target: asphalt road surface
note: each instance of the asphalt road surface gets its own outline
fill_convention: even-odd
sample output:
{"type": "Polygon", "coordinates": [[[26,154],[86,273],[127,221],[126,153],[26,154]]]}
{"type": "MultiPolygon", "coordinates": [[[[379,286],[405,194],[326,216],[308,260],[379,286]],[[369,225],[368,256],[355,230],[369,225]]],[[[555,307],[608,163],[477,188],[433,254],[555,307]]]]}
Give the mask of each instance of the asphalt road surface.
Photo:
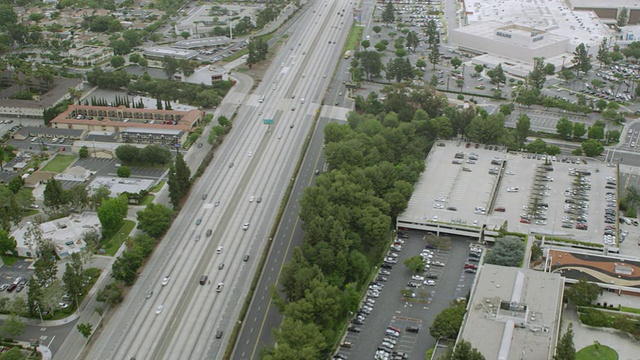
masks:
{"type": "Polygon", "coordinates": [[[174,359],[178,358],[201,359],[221,358],[228,335],[235,322],[257,264],[256,259],[267,243],[265,237],[272,225],[280,202],[291,178],[305,138],[311,130],[312,120],[330,78],[323,75],[330,74],[335,66],[349,27],[345,25],[342,30],[322,31],[328,27],[349,19],[348,14],[341,16],[337,13],[347,6],[347,2],[312,5],[317,13],[307,10],[272,67],[256,94],[243,99],[232,130],[202,178],[194,186],[189,199],[125,300],[93,344],[86,359],[174,359]],[[225,332],[221,340],[212,337],[219,329],[225,332]],[[201,286],[198,282],[202,275],[208,275],[207,283],[201,286]],[[274,119],[274,125],[263,125],[263,119],[274,119]],[[166,287],[160,284],[165,276],[171,276],[166,287]],[[250,255],[250,261],[242,261],[243,255],[250,255]],[[215,287],[222,282],[224,287],[218,292],[215,287]],[[247,223],[249,228],[244,232],[241,227],[247,223]],[[205,236],[208,229],[212,230],[211,236],[205,236]],[[196,219],[202,219],[198,226],[196,219]],[[216,249],[222,246],[220,254],[216,249]]]}

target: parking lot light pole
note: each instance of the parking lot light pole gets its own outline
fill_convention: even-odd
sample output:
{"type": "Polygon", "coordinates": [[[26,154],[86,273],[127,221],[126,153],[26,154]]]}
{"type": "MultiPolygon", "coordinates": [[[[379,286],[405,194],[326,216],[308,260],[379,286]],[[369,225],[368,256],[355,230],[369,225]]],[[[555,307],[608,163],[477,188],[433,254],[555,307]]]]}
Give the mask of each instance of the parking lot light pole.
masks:
{"type": "Polygon", "coordinates": [[[38,304],[37,307],[41,321],[41,325],[42,324],[44,323],[42,313],[40,308],[38,304]]]}

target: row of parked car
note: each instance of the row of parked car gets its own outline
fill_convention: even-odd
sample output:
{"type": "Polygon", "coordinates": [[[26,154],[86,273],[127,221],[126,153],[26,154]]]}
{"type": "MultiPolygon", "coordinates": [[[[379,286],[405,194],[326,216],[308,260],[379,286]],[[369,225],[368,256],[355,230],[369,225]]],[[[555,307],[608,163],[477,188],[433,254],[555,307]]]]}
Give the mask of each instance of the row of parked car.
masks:
{"type": "MultiPolygon", "coordinates": [[[[397,344],[399,337],[401,333],[401,329],[394,326],[388,326],[385,332],[383,340],[379,347],[378,347],[374,358],[377,360],[402,360],[408,358],[408,354],[401,352],[395,351],[394,349],[397,344]]],[[[418,332],[420,328],[416,327],[407,327],[406,331],[418,332]]]]}
{"type": "Polygon", "coordinates": [[[17,277],[11,284],[6,283],[0,286],[0,291],[6,291],[11,293],[15,290],[17,292],[21,292],[24,288],[26,285],[27,281],[28,280],[21,277],[17,277]]]}

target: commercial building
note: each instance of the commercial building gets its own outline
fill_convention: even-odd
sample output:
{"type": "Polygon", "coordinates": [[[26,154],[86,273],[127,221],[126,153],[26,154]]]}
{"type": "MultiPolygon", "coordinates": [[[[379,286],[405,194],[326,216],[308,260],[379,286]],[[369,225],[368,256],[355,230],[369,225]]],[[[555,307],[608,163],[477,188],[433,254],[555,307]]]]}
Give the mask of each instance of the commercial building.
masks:
{"type": "Polygon", "coordinates": [[[115,197],[123,193],[128,193],[137,194],[144,190],[149,190],[152,186],[155,180],[144,179],[98,176],[90,183],[89,187],[92,191],[102,187],[106,187],[111,191],[110,196],[115,197]]]}
{"type": "Polygon", "coordinates": [[[145,58],[156,60],[162,60],[166,56],[171,57],[177,59],[185,59],[187,60],[195,58],[198,54],[198,51],[192,50],[169,48],[171,47],[152,47],[144,49],[144,54],[145,58]]]}
{"type": "MultiPolygon", "coordinates": [[[[61,258],[80,252],[87,246],[84,240],[84,234],[89,231],[96,231],[99,235],[101,232],[101,224],[96,213],[83,213],[81,214],[73,214],[67,217],[58,219],[37,225],[41,231],[43,239],[49,239],[53,242],[56,254],[61,258]]],[[[16,250],[19,256],[28,257],[32,257],[38,253],[38,246],[34,243],[30,244],[27,236],[25,236],[28,230],[29,226],[33,226],[32,222],[25,225],[17,229],[11,234],[15,239],[17,243],[16,250]]]]}
{"type": "Polygon", "coordinates": [[[573,51],[568,37],[554,34],[547,31],[526,26],[510,24],[506,25],[498,22],[488,21],[473,24],[455,29],[451,31],[451,42],[456,44],[462,50],[470,51],[474,53],[484,54],[486,53],[497,56],[514,59],[532,64],[535,57],[554,58],[573,51]]]}
{"type": "Polygon", "coordinates": [[[113,57],[114,53],[113,49],[109,47],[95,46],[84,46],[77,48],[73,48],[68,51],[69,58],[73,61],[73,65],[77,66],[86,67],[92,67],[95,65],[108,61],[113,57]]]}
{"type": "MultiPolygon", "coordinates": [[[[128,129],[137,129],[133,132],[141,133],[156,134],[160,131],[168,132],[172,139],[178,134],[187,135],[201,123],[203,116],[203,112],[198,110],[183,111],[131,108],[119,107],[72,105],[66,110],[51,121],[52,127],[90,131],[111,132],[122,132],[128,129]]],[[[128,140],[132,138],[127,135],[128,140]]]]}
{"type": "Polygon", "coordinates": [[[551,360],[554,355],[559,333],[564,285],[564,280],[559,274],[547,273],[524,269],[485,264],[481,268],[476,278],[458,340],[463,339],[467,341],[488,359],[506,360],[515,359],[551,360]]]}
{"type": "Polygon", "coordinates": [[[207,37],[195,39],[184,40],[178,41],[172,44],[171,47],[181,49],[188,49],[211,48],[215,48],[225,46],[231,44],[231,38],[224,36],[219,36],[217,37],[207,37]]]}
{"type": "MultiPolygon", "coordinates": [[[[45,110],[55,106],[65,100],[70,98],[69,89],[73,89],[82,90],[82,80],[75,78],[56,78],[53,79],[53,83],[49,91],[30,100],[11,99],[13,95],[22,89],[17,85],[11,86],[0,91],[0,115],[4,116],[13,117],[17,119],[24,118],[42,118],[45,110]]],[[[5,72],[0,75],[4,78],[11,77],[10,72],[5,72]]]]}
{"type": "Polygon", "coordinates": [[[628,16],[628,25],[635,25],[640,24],[640,3],[635,0],[620,0],[605,2],[607,1],[593,0],[568,0],[566,2],[573,11],[587,11],[595,13],[604,23],[611,24],[615,24],[620,13],[625,9],[626,9],[628,16]]]}

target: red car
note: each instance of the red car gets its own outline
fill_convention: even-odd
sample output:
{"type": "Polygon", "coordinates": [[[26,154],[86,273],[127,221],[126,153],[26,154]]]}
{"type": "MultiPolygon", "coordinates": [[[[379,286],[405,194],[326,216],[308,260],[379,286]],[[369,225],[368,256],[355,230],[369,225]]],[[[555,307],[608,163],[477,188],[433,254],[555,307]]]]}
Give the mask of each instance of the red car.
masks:
{"type": "Polygon", "coordinates": [[[526,219],[520,219],[520,223],[529,224],[530,224],[530,221],[526,219]]]}
{"type": "Polygon", "coordinates": [[[464,267],[464,269],[477,269],[477,266],[472,264],[465,264],[464,267]]]}

